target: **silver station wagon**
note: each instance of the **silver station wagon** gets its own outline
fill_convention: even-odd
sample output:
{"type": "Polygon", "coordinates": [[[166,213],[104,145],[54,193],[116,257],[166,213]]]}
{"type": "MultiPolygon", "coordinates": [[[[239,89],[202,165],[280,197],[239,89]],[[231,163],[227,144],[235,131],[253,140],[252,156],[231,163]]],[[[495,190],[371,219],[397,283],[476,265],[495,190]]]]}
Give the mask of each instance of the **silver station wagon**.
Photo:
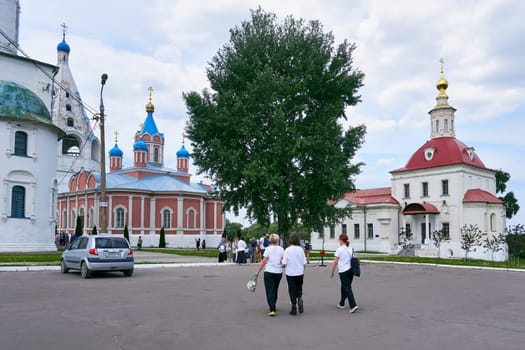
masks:
{"type": "Polygon", "coordinates": [[[80,270],[81,278],[89,278],[93,271],[119,271],[123,272],[124,276],[129,277],[133,274],[134,264],[133,250],[131,249],[127,240],[121,237],[103,236],[98,236],[82,236],[78,238],[69,245],[63,253],[61,257],[61,272],[66,273],[70,270],[80,270]]]}

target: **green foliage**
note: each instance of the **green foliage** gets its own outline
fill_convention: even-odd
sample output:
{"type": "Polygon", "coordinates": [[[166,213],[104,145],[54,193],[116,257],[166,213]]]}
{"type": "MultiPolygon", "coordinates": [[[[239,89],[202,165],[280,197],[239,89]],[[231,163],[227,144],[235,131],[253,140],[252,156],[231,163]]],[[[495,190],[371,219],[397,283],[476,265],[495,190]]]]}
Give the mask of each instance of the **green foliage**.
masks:
{"type": "Polygon", "coordinates": [[[461,247],[465,252],[465,260],[469,259],[468,258],[468,253],[477,249],[474,247],[481,245],[484,234],[481,230],[479,230],[478,226],[470,224],[471,225],[464,225],[461,229],[461,247]]]}
{"type": "Polygon", "coordinates": [[[75,233],[76,237],[79,237],[83,235],[82,223],[81,220],[80,216],[77,216],[76,221],[75,229],[75,233]]]}
{"type": "Polygon", "coordinates": [[[349,215],[350,208],[339,209],[327,203],[331,200],[341,198],[345,193],[354,190],[353,177],[359,173],[361,164],[351,162],[364,140],[365,126],[343,128],[340,118],[345,117],[345,108],[359,103],[358,89],[362,86],[364,74],[352,66],[352,54],[356,46],[345,41],[335,47],[333,33],[325,33],[319,21],[307,22],[288,17],[280,23],[275,15],[259,9],[251,12],[251,19],[230,30],[230,39],[211,60],[206,73],[212,90],[183,93],[190,118],[186,130],[192,142],[194,162],[202,173],[209,175],[217,186],[219,196],[225,201],[225,209],[238,213],[239,208],[246,207],[248,216],[262,225],[267,225],[273,216],[277,219],[279,233],[287,236],[294,223],[301,222],[307,227],[316,228],[349,215]]]}
{"type": "Polygon", "coordinates": [[[518,224],[514,226],[510,226],[507,230],[507,234],[505,238],[507,243],[509,256],[525,258],[525,229],[524,225],[518,224]]]}
{"type": "Polygon", "coordinates": [[[165,232],[164,227],[162,227],[160,231],[159,244],[159,248],[164,248],[166,247],[165,232]]]}
{"type": "Polygon", "coordinates": [[[242,229],[242,224],[233,222],[228,221],[227,219],[226,222],[223,235],[224,236],[229,240],[227,241],[233,241],[235,237],[242,237],[243,230],[242,229]]]}
{"type": "Polygon", "coordinates": [[[127,224],[126,224],[123,231],[124,239],[125,237],[127,241],[128,240],[129,243],[129,230],[127,224]]]}
{"type": "Polygon", "coordinates": [[[95,224],[92,230],[92,235],[96,235],[98,234],[97,227],[95,224]]]}
{"type": "Polygon", "coordinates": [[[507,183],[511,177],[509,173],[501,169],[497,170],[495,175],[496,179],[496,192],[503,195],[499,197],[504,203],[506,211],[506,216],[509,220],[512,217],[517,214],[520,208],[518,201],[515,197],[514,193],[512,191],[505,193],[507,187],[507,183]]]}

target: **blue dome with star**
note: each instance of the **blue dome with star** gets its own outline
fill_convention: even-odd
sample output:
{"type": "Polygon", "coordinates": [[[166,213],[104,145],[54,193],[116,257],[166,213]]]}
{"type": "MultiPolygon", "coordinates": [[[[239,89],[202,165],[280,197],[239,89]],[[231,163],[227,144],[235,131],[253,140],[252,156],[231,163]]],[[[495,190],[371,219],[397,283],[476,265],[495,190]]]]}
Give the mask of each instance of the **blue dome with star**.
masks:
{"type": "Polygon", "coordinates": [[[147,151],[148,149],[147,145],[141,138],[134,144],[133,149],[136,150],[140,150],[147,151]]]}
{"type": "Polygon", "coordinates": [[[184,145],[182,145],[182,146],[178,152],[176,154],[177,157],[180,158],[189,158],[189,153],[187,149],[186,149],[184,145]]]}
{"type": "Polygon", "coordinates": [[[65,36],[62,41],[57,46],[57,50],[60,51],[68,53],[70,53],[70,47],[65,41],[65,36]]]}
{"type": "Polygon", "coordinates": [[[112,157],[122,157],[123,155],[123,151],[117,146],[119,145],[115,143],[114,147],[109,151],[109,156],[112,157]]]}

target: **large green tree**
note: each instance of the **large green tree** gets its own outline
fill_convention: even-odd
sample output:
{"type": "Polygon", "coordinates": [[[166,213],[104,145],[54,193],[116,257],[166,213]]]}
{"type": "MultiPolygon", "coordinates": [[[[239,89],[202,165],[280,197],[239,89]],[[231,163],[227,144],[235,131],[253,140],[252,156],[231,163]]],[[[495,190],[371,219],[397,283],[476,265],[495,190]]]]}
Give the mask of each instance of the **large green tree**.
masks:
{"type": "Polygon", "coordinates": [[[495,175],[496,179],[496,192],[501,194],[500,198],[504,203],[506,211],[506,216],[509,220],[512,216],[516,215],[520,208],[518,201],[515,197],[514,193],[511,191],[505,193],[507,188],[507,183],[511,177],[509,173],[501,169],[497,170],[495,175]]]}
{"type": "Polygon", "coordinates": [[[319,21],[306,22],[289,16],[282,22],[275,15],[260,8],[251,12],[251,18],[230,30],[230,39],[211,60],[206,73],[212,90],[183,93],[190,118],[186,130],[192,143],[194,161],[201,173],[206,173],[215,183],[227,210],[237,211],[244,206],[249,216],[262,225],[268,224],[271,218],[277,219],[279,232],[287,236],[291,227],[298,222],[315,229],[348,215],[348,209],[339,209],[329,204],[331,200],[340,198],[345,192],[354,190],[353,177],[359,172],[360,164],[351,161],[364,140],[365,126],[343,127],[341,121],[345,117],[345,108],[359,103],[358,89],[362,86],[364,74],[353,67],[352,56],[355,46],[346,41],[335,46],[333,34],[325,32],[319,21]]]}

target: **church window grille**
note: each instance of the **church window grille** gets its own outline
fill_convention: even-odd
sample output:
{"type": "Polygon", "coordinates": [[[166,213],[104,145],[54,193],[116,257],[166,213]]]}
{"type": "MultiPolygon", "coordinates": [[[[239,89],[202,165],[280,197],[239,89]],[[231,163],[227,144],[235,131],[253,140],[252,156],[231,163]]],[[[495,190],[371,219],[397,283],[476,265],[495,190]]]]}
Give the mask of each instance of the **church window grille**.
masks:
{"type": "Polygon", "coordinates": [[[67,212],[68,211],[64,210],[62,216],[62,226],[63,228],[67,228],[67,212]]]}
{"type": "Polygon", "coordinates": [[[22,131],[17,131],[15,134],[14,155],[19,156],[27,156],[27,133],[26,133],[22,131]]]}
{"type": "Polygon", "coordinates": [[[74,119],[70,117],[68,118],[67,119],[67,126],[70,127],[74,127],[74,119]]]}
{"type": "Polygon", "coordinates": [[[373,239],[374,237],[374,227],[372,223],[368,223],[367,226],[367,238],[369,239],[373,239]]]}
{"type": "Polygon", "coordinates": [[[115,212],[115,227],[119,228],[123,228],[124,226],[124,221],[125,213],[123,208],[117,208],[115,212]]]}
{"type": "Polygon", "coordinates": [[[422,196],[424,197],[428,197],[428,182],[423,182],[422,185],[422,196]]]}
{"type": "Polygon", "coordinates": [[[335,237],[335,227],[336,226],[332,225],[330,227],[330,239],[334,239],[335,237]]]}
{"type": "Polygon", "coordinates": [[[159,150],[158,148],[154,148],[154,162],[159,162],[159,150]]]}
{"type": "Polygon", "coordinates": [[[26,195],[25,187],[21,186],[15,186],[12,188],[11,203],[11,217],[16,218],[25,218],[25,193],[26,195]]]}
{"type": "Polygon", "coordinates": [[[445,238],[445,239],[449,239],[450,235],[450,231],[449,223],[442,223],[442,232],[445,238]]]}
{"type": "Polygon", "coordinates": [[[171,228],[171,211],[167,209],[164,209],[162,213],[162,217],[163,227],[166,228],[171,228]]]}
{"type": "Polygon", "coordinates": [[[410,184],[404,184],[404,198],[410,198],[410,184]]]}
{"type": "Polygon", "coordinates": [[[449,195],[449,185],[448,180],[442,180],[442,195],[449,195]]]}
{"type": "Polygon", "coordinates": [[[342,232],[343,234],[347,234],[347,226],[346,224],[342,224],[341,226],[342,232]]]}
{"type": "Polygon", "coordinates": [[[360,225],[358,224],[354,224],[354,239],[359,239],[360,237],[360,225]]]}

